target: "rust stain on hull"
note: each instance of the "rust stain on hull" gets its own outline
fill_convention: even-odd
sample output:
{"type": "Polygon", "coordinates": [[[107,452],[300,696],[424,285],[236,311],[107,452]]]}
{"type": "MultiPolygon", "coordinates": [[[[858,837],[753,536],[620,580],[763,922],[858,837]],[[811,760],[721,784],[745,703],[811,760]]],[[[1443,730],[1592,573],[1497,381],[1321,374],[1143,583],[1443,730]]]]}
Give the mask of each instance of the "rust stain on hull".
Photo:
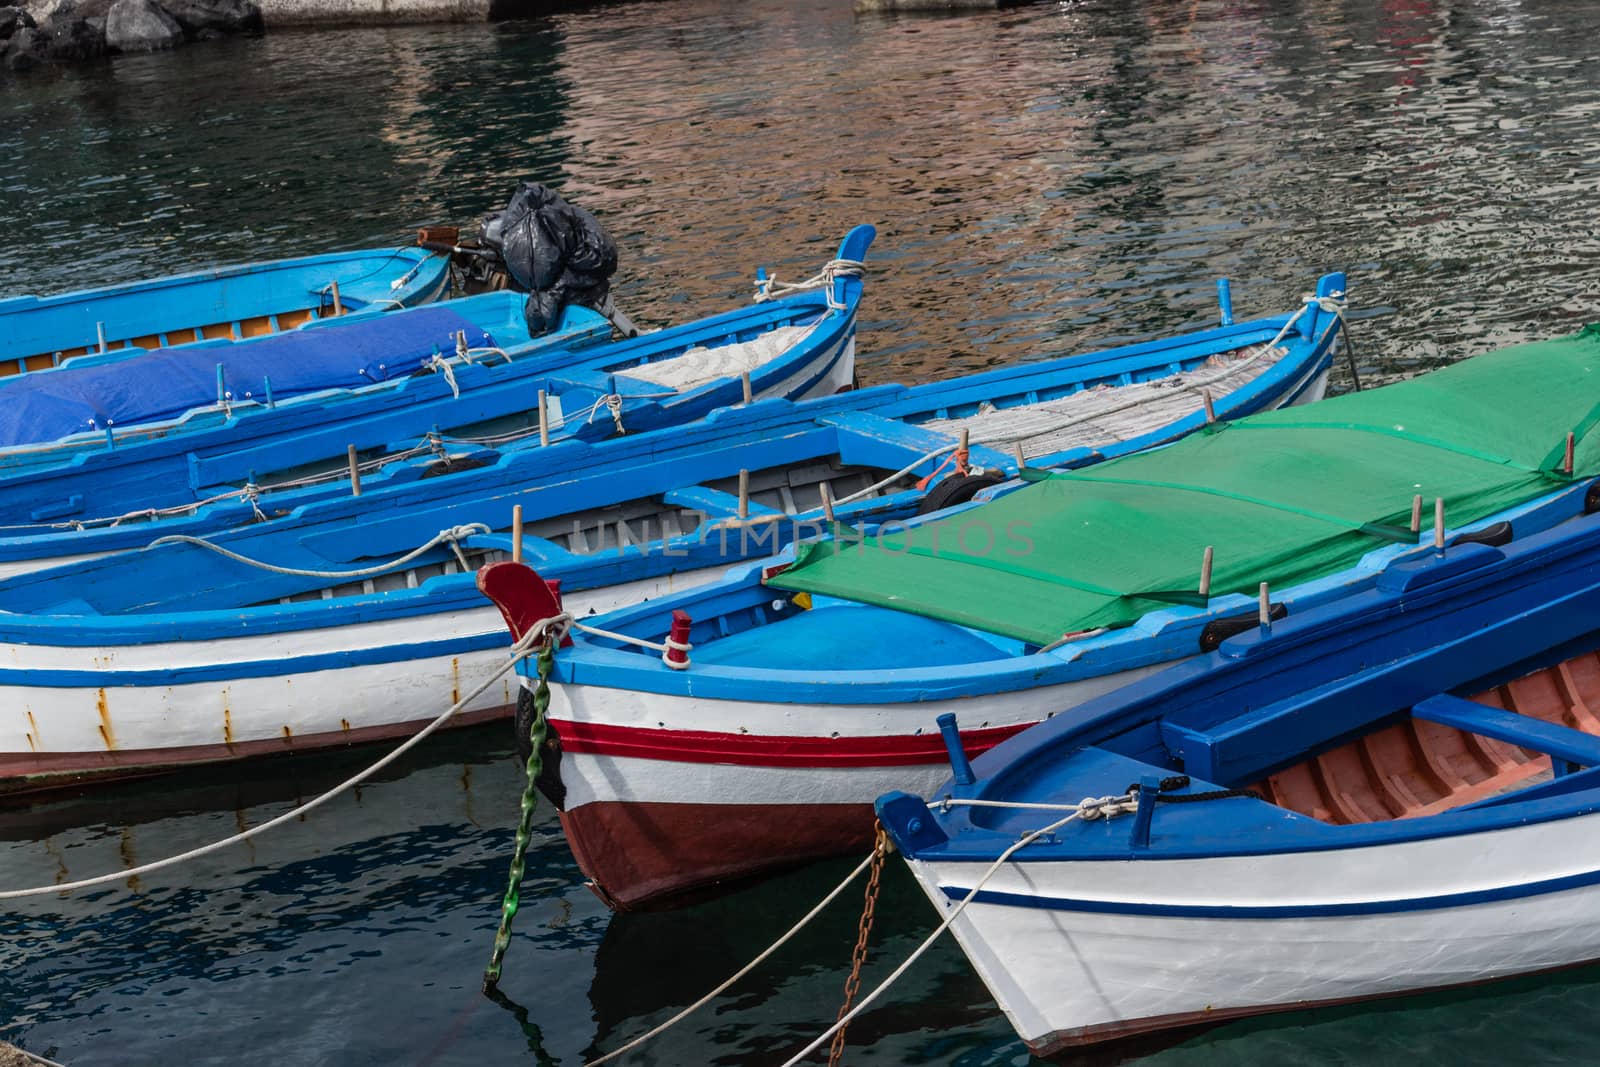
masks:
{"type": "Polygon", "coordinates": [[[96,702],[100,721],[99,731],[108,751],[116,750],[117,744],[111,718],[109,712],[107,694],[105,688],[98,688],[96,702]]]}
{"type": "Polygon", "coordinates": [[[29,723],[29,730],[25,735],[31,751],[37,752],[40,738],[39,732],[36,721],[30,709],[25,712],[29,723]]]}

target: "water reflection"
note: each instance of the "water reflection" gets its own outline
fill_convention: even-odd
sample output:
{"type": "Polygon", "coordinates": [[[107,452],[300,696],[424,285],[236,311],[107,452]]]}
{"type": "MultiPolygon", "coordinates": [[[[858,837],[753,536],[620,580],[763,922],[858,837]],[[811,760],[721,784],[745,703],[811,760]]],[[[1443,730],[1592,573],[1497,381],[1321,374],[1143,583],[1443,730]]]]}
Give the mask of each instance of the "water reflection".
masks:
{"type": "MultiPolygon", "coordinates": [[[[419,223],[475,218],[526,176],[550,181],[601,215],[624,249],[617,299],[643,323],[677,321],[746,300],[757,263],[791,280],[810,273],[854,222],[878,224],[860,352],[864,380],[923,379],[1198,325],[1215,316],[1213,279],[1230,275],[1240,316],[1287,309],[1323,270],[1348,269],[1357,307],[1393,311],[1356,328],[1367,380],[1404,375],[1492,347],[1570,330],[1596,315],[1600,245],[1593,204],[1600,181],[1600,11],[1577,0],[1062,0],[998,14],[855,18],[844,0],[627,3],[523,23],[277,34],[0,83],[0,293],[65,289],[227,260],[266,258],[405,239],[419,223]]],[[[553,821],[541,821],[500,1009],[476,993],[497,915],[520,781],[497,732],[439,740],[402,773],[273,836],[138,885],[16,907],[0,957],[0,1032],[76,1064],[281,1058],[293,1063],[579,1061],[647,1029],[742,964],[843,872],[825,865],[680,916],[608,917],[579,879],[553,821]]],[[[1512,1056],[1489,1032],[1537,1032],[1553,1058],[1583,1058],[1600,994],[1591,971],[1471,994],[1225,1027],[1154,1056],[1152,1063],[1430,1059],[1489,1063],[1512,1056]]],[[[254,825],[343,776],[354,764],[290,761],[198,780],[158,780],[78,801],[0,810],[0,870],[8,887],[121,869],[254,825]]],[[[854,906],[841,904],[805,942],[663,1045],[654,1062],[763,1060],[797,1047],[834,1015],[853,938],[854,906]]],[[[1026,1056],[953,946],[944,944],[852,1032],[852,1048],[881,1062],[1022,1063],[1026,1056]]],[[[931,908],[894,873],[872,965],[881,975],[931,927],[931,908]]]]}

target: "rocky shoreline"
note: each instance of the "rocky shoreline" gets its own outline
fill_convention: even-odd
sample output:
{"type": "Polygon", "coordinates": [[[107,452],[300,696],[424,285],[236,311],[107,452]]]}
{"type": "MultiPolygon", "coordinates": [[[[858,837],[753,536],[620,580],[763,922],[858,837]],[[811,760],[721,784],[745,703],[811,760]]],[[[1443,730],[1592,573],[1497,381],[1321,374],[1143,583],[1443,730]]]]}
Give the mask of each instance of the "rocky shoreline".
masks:
{"type": "Polygon", "coordinates": [[[190,41],[212,39],[233,34],[261,32],[263,22],[260,8],[250,0],[37,0],[27,6],[0,6],[0,67],[7,71],[22,71],[51,64],[80,62],[120,53],[150,52],[173,48],[190,41]]]}

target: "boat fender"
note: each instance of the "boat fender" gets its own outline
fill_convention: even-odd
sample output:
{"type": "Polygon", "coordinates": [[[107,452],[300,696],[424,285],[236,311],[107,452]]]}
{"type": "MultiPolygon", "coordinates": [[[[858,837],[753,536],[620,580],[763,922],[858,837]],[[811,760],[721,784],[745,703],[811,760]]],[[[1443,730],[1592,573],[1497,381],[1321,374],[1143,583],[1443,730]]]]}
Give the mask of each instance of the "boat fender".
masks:
{"type": "MultiPolygon", "coordinates": [[[[1176,790],[1188,787],[1192,783],[1188,775],[1178,775],[1160,779],[1155,801],[1162,803],[1191,803],[1239,797],[1245,797],[1258,800],[1263,799],[1258,792],[1248,789],[1221,789],[1185,794],[1175,793],[1176,790]]],[[[1136,782],[1129,785],[1123,792],[1127,794],[1138,794],[1142,789],[1141,783],[1136,782]]]]}
{"type": "MultiPolygon", "coordinates": [[[[553,731],[547,733],[542,749],[542,759],[540,771],[535,783],[540,792],[559,811],[565,811],[566,789],[560,775],[562,749],[559,737],[553,731]]],[[[532,754],[531,733],[534,711],[532,693],[525,687],[519,690],[514,717],[514,732],[517,755],[522,766],[526,765],[532,754]]]]}
{"type": "Polygon", "coordinates": [[[446,457],[429,464],[418,479],[425,480],[452,473],[468,471],[490,466],[495,460],[481,455],[455,455],[446,457]]]}
{"type": "Polygon", "coordinates": [[[1451,541],[1452,545],[1469,544],[1481,544],[1493,547],[1499,547],[1510,543],[1513,539],[1513,527],[1509,521],[1500,521],[1478,530],[1461,533],[1451,541]]]}
{"type": "MultiPolygon", "coordinates": [[[[1199,647],[1202,653],[1213,652],[1228,638],[1256,629],[1260,625],[1258,613],[1252,612],[1247,615],[1242,615],[1214,620],[1206,624],[1199,637],[1199,647]]],[[[1270,621],[1277,621],[1287,617],[1289,609],[1281,603],[1270,606],[1269,617],[1270,621]]]]}
{"type": "Polygon", "coordinates": [[[918,505],[916,514],[924,515],[970,501],[982,490],[1004,483],[1008,478],[1002,471],[979,471],[965,474],[954,474],[945,478],[930,489],[918,505]]]}
{"type": "Polygon", "coordinates": [[[1600,511],[1600,478],[1591,482],[1585,493],[1583,505],[1585,515],[1600,511]]]}

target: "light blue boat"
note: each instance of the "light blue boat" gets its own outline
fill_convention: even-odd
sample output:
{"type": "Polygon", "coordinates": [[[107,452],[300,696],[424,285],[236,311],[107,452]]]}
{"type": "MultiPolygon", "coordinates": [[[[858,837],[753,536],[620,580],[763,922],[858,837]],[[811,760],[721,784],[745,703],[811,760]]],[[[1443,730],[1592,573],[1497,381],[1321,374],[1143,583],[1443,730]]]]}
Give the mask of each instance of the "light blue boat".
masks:
{"type": "Polygon", "coordinates": [[[338,315],[421,305],[444,297],[450,283],[449,256],[417,247],[395,247],[337,253],[225,267],[45,297],[21,295],[0,300],[0,377],[44,370],[87,355],[117,359],[141,351],[212,339],[241,339],[272,334],[338,315]]]}
{"type": "Polygon", "coordinates": [[[496,292],[354,321],[318,323],[290,334],[237,342],[205,342],[141,358],[40,372],[0,388],[0,441],[37,440],[67,426],[85,424],[83,432],[0,452],[0,520],[14,524],[78,524],[195,503],[255,486],[294,482],[343,465],[351,448],[363,467],[434,448],[442,434],[503,440],[526,436],[598,438],[682,423],[744,398],[819,396],[848,388],[853,378],[856,313],[862,290],[861,266],[875,231],[862,225],[845,237],[837,261],[807,289],[697,321],[612,343],[610,321],[588,308],[569,306],[557,331],[530,338],[519,293],[496,292]]]}
{"type": "MultiPolygon", "coordinates": [[[[13,657],[0,673],[0,700],[33,713],[0,730],[0,789],[23,789],[204,761],[332,745],[410,732],[503,656],[505,633],[496,609],[478,593],[473,572],[515,551],[563,584],[567,606],[581,614],[673,594],[824,527],[825,493],[839,520],[872,524],[911,517],[932,499],[957,499],[1016,474],[1015,448],[967,421],[1009,411],[1031,435],[1017,441],[1031,463],[1093,463],[1103,455],[1160,444],[1204,425],[1206,388],[1218,417],[1279,405],[1320,390],[1338,321],[1330,316],[1310,337],[1283,332],[1288,315],[1213,329],[1165,341],[916,387],[887,386],[797,403],[772,397],[724,407],[696,422],[594,442],[578,439],[490,447],[456,440],[368,477],[358,498],[346,487],[313,486],[212,503],[184,516],[19,536],[4,543],[12,567],[36,566],[49,554],[79,556],[78,563],[0,580],[0,635],[13,657]],[[1055,443],[1152,390],[1163,400],[1125,411],[1120,434],[1108,434],[1093,448],[1055,443]],[[183,537],[142,550],[82,557],[163,537],[183,537]],[[964,472],[952,464],[963,428],[969,430],[964,472]]],[[[464,721],[504,714],[517,700],[510,678],[471,706],[464,721]]]]}

